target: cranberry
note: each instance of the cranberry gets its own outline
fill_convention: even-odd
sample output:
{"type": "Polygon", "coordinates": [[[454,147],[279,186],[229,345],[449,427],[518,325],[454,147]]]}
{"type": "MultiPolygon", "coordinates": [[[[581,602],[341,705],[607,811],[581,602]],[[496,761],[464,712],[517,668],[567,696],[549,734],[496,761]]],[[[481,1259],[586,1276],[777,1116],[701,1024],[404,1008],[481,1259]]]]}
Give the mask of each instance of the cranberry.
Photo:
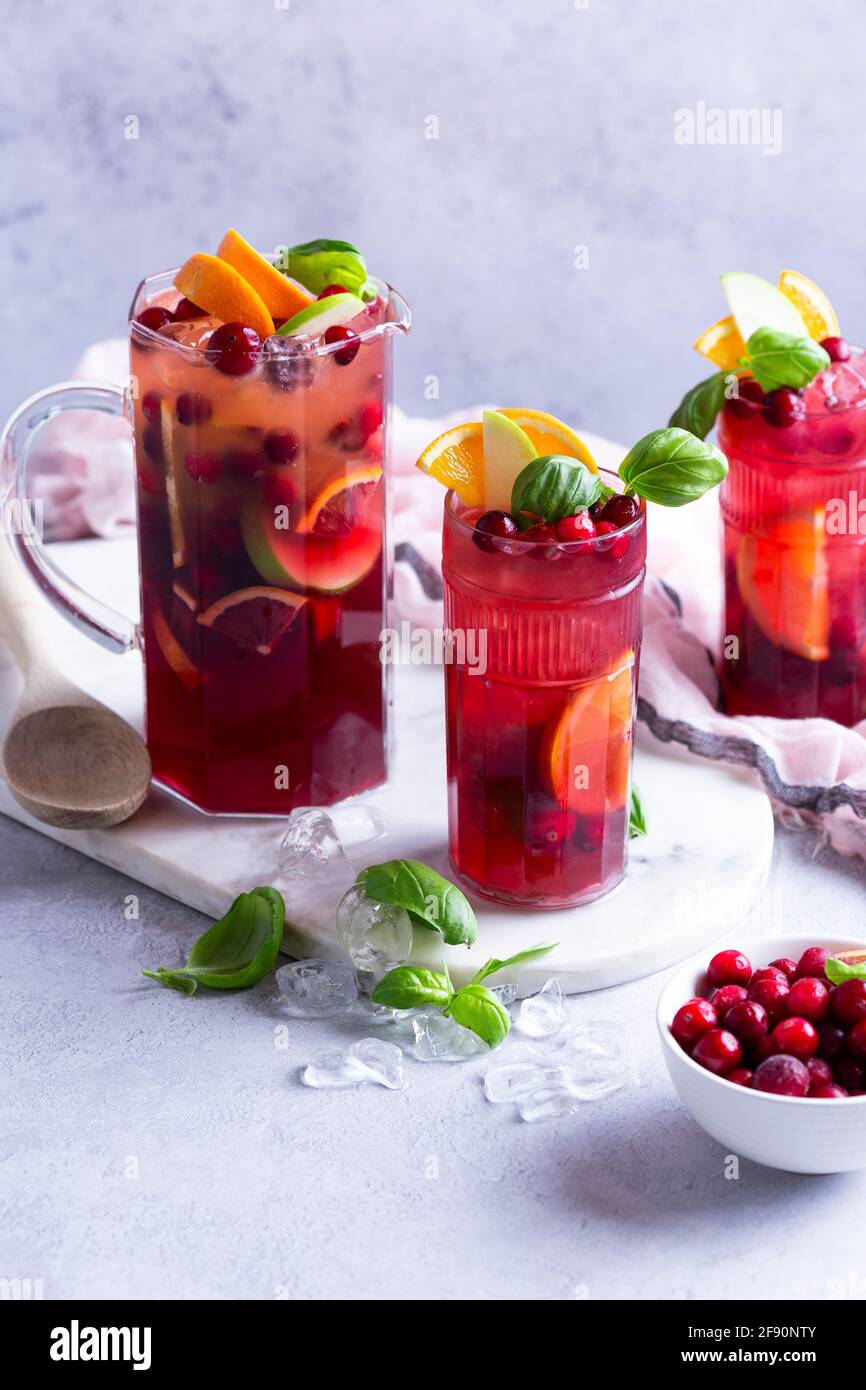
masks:
{"type": "Polygon", "coordinates": [[[845,362],[850,358],[851,352],[849,342],[842,336],[830,336],[820,341],[820,345],[827,352],[831,362],[845,362]]]}
{"type": "Polygon", "coordinates": [[[208,357],[220,371],[228,375],[237,376],[247,374],[253,370],[257,364],[261,350],[261,339],[255,330],[239,322],[228,322],[215,329],[208,341],[207,348],[208,357]]]}
{"type": "Polygon", "coordinates": [[[846,1035],[844,1030],[831,1020],[818,1025],[819,1043],[818,1055],[832,1063],[846,1053],[846,1035]]]}
{"type": "Polygon", "coordinates": [[[274,430],[265,435],[262,446],[265,455],[270,462],[276,465],[283,465],[293,463],[299,451],[300,444],[296,435],[288,430],[274,430]]]}
{"type": "Polygon", "coordinates": [[[257,449],[239,447],[230,450],[227,456],[228,467],[232,476],[240,480],[250,479],[259,477],[265,472],[265,461],[261,452],[257,449]]]}
{"type": "Polygon", "coordinates": [[[707,978],[710,985],[718,987],[728,984],[749,985],[752,977],[752,968],[747,956],[734,949],[727,949],[716,954],[708,965],[707,978]]]}
{"type": "Polygon", "coordinates": [[[728,401],[728,408],[735,416],[747,418],[753,414],[753,407],[762,404],[765,400],[765,394],[763,390],[754,378],[746,378],[739,381],[738,394],[728,401]]]}
{"type": "Polygon", "coordinates": [[[834,991],[831,1002],[832,1013],[843,1027],[849,1028],[866,1018],[866,980],[850,979],[840,984],[834,991]]]}
{"type": "Polygon", "coordinates": [[[298,491],[296,480],[284,471],[269,470],[265,477],[263,492],[265,500],[274,506],[283,506],[291,508],[296,500],[298,491]]]}
{"type": "Polygon", "coordinates": [[[833,1071],[829,1064],[823,1059],[816,1056],[810,1059],[807,1064],[813,1087],[817,1085],[828,1085],[833,1083],[833,1071]]]}
{"type": "MultiPolygon", "coordinates": [[[[741,985],[725,985],[715,991],[711,998],[712,1003],[720,1022],[726,1022],[728,1013],[736,1005],[748,1000],[747,990],[741,985]]],[[[731,1030],[737,1032],[736,1028],[731,1030]]]]}
{"type": "Polygon", "coordinates": [[[606,499],[600,498],[590,506],[588,510],[590,515],[594,520],[600,518],[606,505],[606,499]]]}
{"type": "Polygon", "coordinates": [[[862,1091],[866,1082],[866,1070],[863,1065],[855,1060],[844,1058],[834,1064],[834,1073],[837,1084],[843,1087],[849,1092],[862,1091]]]}
{"type": "Polygon", "coordinates": [[[771,1035],[771,1042],[775,1052],[795,1057],[804,1062],[813,1057],[817,1051],[819,1041],[817,1031],[813,1024],[806,1019],[797,1017],[790,1017],[777,1024],[771,1035]]]}
{"type": "Polygon", "coordinates": [[[530,854],[540,855],[553,853],[569,839],[573,833],[577,822],[577,817],[574,811],[547,803],[538,806],[531,805],[527,806],[524,822],[524,842],[530,854]]]}
{"type": "Polygon", "coordinates": [[[343,325],[333,325],[325,330],[324,337],[325,343],[330,346],[336,343],[345,344],[333,354],[333,361],[340,366],[347,366],[352,363],[357,354],[361,344],[358,336],[354,331],[343,325]]]}
{"type": "Polygon", "coordinates": [[[383,406],[380,400],[371,399],[363,403],[358,411],[357,422],[359,432],[365,442],[379,429],[383,422],[383,406]]]}
{"type": "Polygon", "coordinates": [[[675,1016],[671,1025],[671,1032],[678,1043],[688,1050],[704,1032],[717,1027],[718,1020],[711,1002],[703,998],[694,998],[682,1006],[675,1016]]]}
{"type": "Polygon", "coordinates": [[[773,1094],[792,1097],[806,1097],[811,1084],[809,1071],[803,1062],[792,1056],[786,1055],[775,1055],[761,1062],[755,1073],[753,1085],[753,1089],[773,1094]]]}
{"type": "Polygon", "coordinates": [[[491,510],[482,514],[475,523],[472,538],[474,542],[481,550],[492,553],[499,549],[492,538],[511,540],[520,536],[520,529],[517,523],[509,513],[497,510],[491,510]]]}
{"type": "Polygon", "coordinates": [[[776,980],[784,983],[788,983],[788,976],[779,968],[775,966],[770,966],[757,969],[751,977],[749,982],[750,986],[754,985],[766,980],[776,980]]]}
{"type": "Polygon", "coordinates": [[[596,534],[596,526],[588,512],[584,511],[561,519],[556,525],[556,534],[558,541],[567,542],[590,539],[596,534]]]}
{"type": "Polygon", "coordinates": [[[739,1067],[726,1074],[725,1079],[733,1084],[741,1086],[745,1088],[751,1088],[753,1083],[754,1072],[746,1067],[739,1067]]]}
{"type": "Polygon", "coordinates": [[[866,1061],[866,1018],[855,1024],[847,1034],[847,1047],[852,1057],[861,1062],[866,1061]]]}
{"type": "MultiPolygon", "coordinates": [[[[768,1035],[769,1022],[766,1010],[758,1003],[748,1000],[744,1000],[731,1007],[724,1018],[726,1027],[731,1031],[745,1044],[756,1044],[768,1035]]],[[[724,989],[739,988],[735,986],[729,986],[724,989]]]]}
{"type": "Polygon", "coordinates": [[[174,321],[174,316],[171,311],[162,306],[153,305],[146,308],[137,315],[136,322],[149,329],[157,331],[165,325],[174,321]]]}
{"type": "Polygon", "coordinates": [[[810,947],[802,955],[797,965],[795,979],[812,978],[825,979],[826,974],[825,969],[827,961],[830,957],[830,952],[823,947],[810,947]]]}
{"type": "Polygon", "coordinates": [[[186,297],[182,297],[178,302],[174,310],[174,317],[175,321],[186,321],[205,316],[205,311],[186,297]]]}
{"type": "Polygon", "coordinates": [[[742,1050],[740,1042],[732,1033],[721,1028],[711,1028],[702,1034],[698,1040],[692,1053],[693,1060],[712,1073],[721,1076],[738,1067],[742,1059],[742,1050]]]}
{"type": "MultiPolygon", "coordinates": [[[[557,535],[555,529],[546,523],[538,521],[522,533],[525,539],[535,542],[543,542],[550,545],[557,540],[557,535]]],[[[543,557],[547,552],[541,549],[538,553],[543,557]]]]}
{"type": "Polygon", "coordinates": [[[209,546],[220,558],[229,559],[239,553],[243,544],[241,534],[237,525],[231,522],[226,522],[213,526],[209,536],[209,546]]]}
{"type": "Polygon", "coordinates": [[[791,987],[787,1002],[788,1012],[792,1017],[799,1016],[815,1023],[821,1022],[828,1016],[830,1008],[830,990],[826,982],[816,978],[803,977],[796,980],[791,987]]]}
{"type": "Polygon", "coordinates": [[[849,1097],[849,1092],[837,1084],[832,1083],[813,1085],[808,1094],[808,1098],[813,1099],[840,1099],[849,1097]]]}
{"type": "Polygon", "coordinates": [[[210,399],[204,394],[192,392],[181,392],[177,398],[175,408],[176,417],[179,423],[184,426],[205,424],[211,417],[213,408],[210,399]]]}
{"type": "Polygon", "coordinates": [[[782,972],[782,973],[789,981],[793,981],[796,977],[797,969],[797,962],[790,958],[780,958],[770,963],[770,967],[782,972]]]}
{"type": "Polygon", "coordinates": [[[164,449],[162,432],[158,424],[154,422],[149,422],[142,431],[142,442],[144,450],[154,462],[160,464],[164,463],[164,449]]]}
{"type": "Polygon", "coordinates": [[[142,413],[147,420],[154,422],[160,420],[161,398],[158,392],[152,391],[146,391],[142,397],[141,404],[142,413]]]}
{"type": "Polygon", "coordinates": [[[769,1035],[757,1039],[754,1043],[750,1044],[750,1049],[755,1066],[770,1057],[777,1055],[775,1047],[771,1040],[771,1036],[769,1035]]]}
{"type": "Polygon", "coordinates": [[[787,1010],[787,997],[790,991],[787,982],[780,979],[763,979],[749,986],[749,999],[762,1005],[768,1014],[770,1025],[774,1026],[786,1016],[787,1010]]]}
{"type": "Polygon", "coordinates": [[[770,424],[778,428],[788,428],[805,417],[805,404],[802,397],[798,392],[786,387],[780,387],[768,394],[765,407],[766,415],[770,424]]]}
{"type": "Polygon", "coordinates": [[[602,520],[613,525],[617,529],[627,526],[637,519],[640,513],[640,504],[636,496],[616,495],[607,500],[601,513],[602,520]]]}
{"type": "Polygon", "coordinates": [[[327,286],[323,289],[317,297],[320,300],[330,297],[337,294],[349,293],[345,286],[335,283],[327,286]]]}
{"type": "Polygon", "coordinates": [[[221,474],[221,460],[219,455],[211,453],[198,454],[194,452],[184,455],[184,466],[188,474],[195,482],[213,483],[221,474]]]}
{"type": "Polygon", "coordinates": [[[629,549],[630,541],[628,536],[620,536],[616,534],[619,528],[610,521],[601,518],[595,521],[596,536],[599,540],[595,551],[609,559],[618,559],[623,557],[629,549]]]}

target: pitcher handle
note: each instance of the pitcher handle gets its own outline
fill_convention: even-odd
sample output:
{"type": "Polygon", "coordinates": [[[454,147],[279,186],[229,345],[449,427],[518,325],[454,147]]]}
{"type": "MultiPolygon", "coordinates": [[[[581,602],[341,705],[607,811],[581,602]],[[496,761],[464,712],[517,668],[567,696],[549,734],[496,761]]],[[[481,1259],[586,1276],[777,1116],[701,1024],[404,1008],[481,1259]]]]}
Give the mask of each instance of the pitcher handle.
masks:
{"type": "Polygon", "coordinates": [[[27,496],[27,470],[30,451],[37,434],[49,419],[67,410],[90,410],[118,416],[127,416],[127,397],[125,391],[111,383],[67,382],[42,390],[28,399],[13,413],[0,436],[0,495],[10,543],[18,559],[53,606],[78,629],[109,650],[124,653],[138,646],[138,631],[135,623],[94,596],[87,593],[57,566],[46,550],[33,519],[32,499],[27,496]],[[22,524],[12,524],[18,517],[22,524]]]}

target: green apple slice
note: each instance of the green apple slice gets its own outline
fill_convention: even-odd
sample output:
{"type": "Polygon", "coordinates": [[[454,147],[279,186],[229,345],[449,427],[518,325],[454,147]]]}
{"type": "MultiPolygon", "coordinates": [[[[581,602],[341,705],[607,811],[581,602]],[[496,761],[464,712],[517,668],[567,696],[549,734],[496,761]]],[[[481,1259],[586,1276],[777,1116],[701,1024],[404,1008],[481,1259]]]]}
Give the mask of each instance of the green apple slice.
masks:
{"type": "Polygon", "coordinates": [[[721,275],[722,286],[732,314],[745,344],[757,328],[768,328],[801,337],[809,337],[809,332],[806,323],[793,303],[775,286],[761,277],[743,272],[734,272],[721,275]]]}
{"type": "Polygon", "coordinates": [[[525,431],[513,421],[496,410],[483,412],[484,502],[486,509],[510,510],[512,490],[515,480],[524,467],[537,456],[537,450],[525,431]]]}
{"type": "Polygon", "coordinates": [[[280,327],[277,333],[281,336],[321,336],[329,327],[346,324],[364,309],[364,301],[358,296],[348,292],[330,296],[323,300],[317,300],[300,311],[280,327]]]}

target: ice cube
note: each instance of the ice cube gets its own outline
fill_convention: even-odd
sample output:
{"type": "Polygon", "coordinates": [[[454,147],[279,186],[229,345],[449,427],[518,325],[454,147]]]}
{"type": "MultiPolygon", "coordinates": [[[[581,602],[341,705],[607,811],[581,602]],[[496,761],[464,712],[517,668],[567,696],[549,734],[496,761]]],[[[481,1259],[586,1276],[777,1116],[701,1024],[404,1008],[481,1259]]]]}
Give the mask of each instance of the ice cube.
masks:
{"type": "Polygon", "coordinates": [[[223,323],[220,319],[208,316],[203,316],[199,318],[168,323],[159,329],[159,335],[183,346],[197,349],[205,347],[213,331],[223,323]]]}
{"type": "Polygon", "coordinates": [[[517,987],[511,983],[504,983],[490,986],[491,991],[499,1000],[505,1008],[510,1008],[517,998],[517,987]]]}
{"type": "Polygon", "coordinates": [[[340,1015],[350,1012],[358,995],[353,969],[347,963],[313,959],[298,961],[281,967],[276,973],[277,985],[291,1013],[298,1017],[320,1017],[340,1015]]]}
{"type": "Polygon", "coordinates": [[[363,885],[353,884],[343,896],[337,909],[337,926],[348,953],[357,971],[360,986],[369,992],[390,969],[406,961],[412,948],[413,932],[411,920],[405,910],[391,904],[377,902],[368,898],[363,885]]]}
{"type": "Polygon", "coordinates": [[[527,1122],[535,1122],[547,1119],[560,1117],[573,1111],[577,1103],[568,1086],[555,1083],[549,1086],[536,1089],[519,1101],[518,1108],[521,1118],[527,1122]]]}
{"type": "Polygon", "coordinates": [[[523,1000],[514,1026],[526,1035],[535,1038],[549,1037],[559,1032],[566,1022],[567,1015],[559,980],[555,977],[548,980],[539,992],[523,1000]]]}
{"type": "Polygon", "coordinates": [[[616,1026],[605,1021],[583,1023],[566,1031],[546,1055],[549,1061],[555,1061],[566,1073],[569,1088],[577,1100],[586,1101],[599,1099],[619,1089],[629,1081],[632,1069],[631,1060],[623,1048],[620,1033],[616,1026]]]}
{"type": "Polygon", "coordinates": [[[484,1091],[487,1099],[494,1104],[513,1103],[528,1097],[537,1091],[549,1089],[552,1083],[564,1084],[563,1068],[542,1066],[534,1062],[516,1062],[490,1067],[484,1077],[484,1091]]]}
{"type": "Polygon", "coordinates": [[[349,1050],[351,1056],[362,1063],[369,1073],[368,1080],[374,1081],[390,1089],[402,1089],[404,1085],[403,1072],[403,1053],[399,1046],[380,1038],[370,1037],[353,1044],[349,1050]]]}
{"type": "Polygon", "coordinates": [[[389,1037],[396,1038],[410,1042],[414,1041],[413,1018],[421,1009],[403,1010],[396,1010],[372,1003],[369,996],[361,995],[356,1001],[352,1012],[367,1027],[371,1026],[378,1029],[387,1029],[389,1037]]]}
{"type": "Polygon", "coordinates": [[[421,1013],[413,1019],[416,1058],[423,1061],[462,1061],[489,1051],[488,1045],[475,1033],[455,1022],[452,1018],[441,1013],[421,1013]]]}
{"type": "Polygon", "coordinates": [[[391,1089],[401,1089],[403,1085],[403,1057],[399,1046],[374,1038],[360,1040],[345,1051],[332,1050],[318,1054],[304,1069],[301,1076],[302,1083],[313,1088],[342,1088],[366,1084],[378,1084],[391,1089]]]}
{"type": "Polygon", "coordinates": [[[296,808],[289,817],[286,830],[279,846],[278,863],[281,874],[287,879],[296,876],[318,876],[335,868],[348,874],[352,872],[331,814],[321,808],[296,808]]]}

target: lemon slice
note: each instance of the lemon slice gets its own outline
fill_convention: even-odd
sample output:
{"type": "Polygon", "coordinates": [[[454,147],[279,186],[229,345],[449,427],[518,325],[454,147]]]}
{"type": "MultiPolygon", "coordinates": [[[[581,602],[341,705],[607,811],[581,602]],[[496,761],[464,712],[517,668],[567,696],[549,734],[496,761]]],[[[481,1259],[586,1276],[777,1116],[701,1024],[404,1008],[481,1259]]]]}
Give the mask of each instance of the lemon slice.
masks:
{"type": "Polygon", "coordinates": [[[801,337],[810,337],[806,323],[795,304],[778,288],[761,277],[742,272],[734,272],[721,275],[722,285],[733,317],[744,344],[758,328],[767,328],[801,337]]]}
{"type": "Polygon", "coordinates": [[[784,269],[779,276],[778,289],[796,308],[804,320],[809,336],[819,342],[828,337],[840,336],[840,324],[834,308],[825,293],[813,282],[801,273],[784,269]]]}
{"type": "Polygon", "coordinates": [[[481,422],[471,422],[451,428],[435,438],[424,450],[416,462],[416,467],[445,486],[454,490],[459,498],[468,506],[479,507],[484,505],[484,474],[483,427],[481,422]]]}
{"type": "Polygon", "coordinates": [[[524,408],[502,408],[497,413],[516,423],[530,439],[538,456],[561,454],[579,459],[593,472],[598,473],[598,466],[586,445],[570,427],[556,417],[545,412],[524,408]]]}

